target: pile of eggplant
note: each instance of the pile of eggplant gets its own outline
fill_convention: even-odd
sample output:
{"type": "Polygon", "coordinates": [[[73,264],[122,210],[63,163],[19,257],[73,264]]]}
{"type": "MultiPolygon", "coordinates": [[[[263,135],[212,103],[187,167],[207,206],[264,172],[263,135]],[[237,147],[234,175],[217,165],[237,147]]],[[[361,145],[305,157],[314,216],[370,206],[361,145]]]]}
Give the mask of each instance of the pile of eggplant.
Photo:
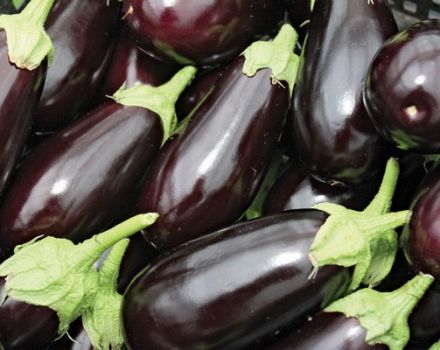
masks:
{"type": "Polygon", "coordinates": [[[396,20],[388,0],[0,0],[0,350],[215,350],[429,350],[440,349],[440,20],[425,20],[404,28],[396,20]]]}

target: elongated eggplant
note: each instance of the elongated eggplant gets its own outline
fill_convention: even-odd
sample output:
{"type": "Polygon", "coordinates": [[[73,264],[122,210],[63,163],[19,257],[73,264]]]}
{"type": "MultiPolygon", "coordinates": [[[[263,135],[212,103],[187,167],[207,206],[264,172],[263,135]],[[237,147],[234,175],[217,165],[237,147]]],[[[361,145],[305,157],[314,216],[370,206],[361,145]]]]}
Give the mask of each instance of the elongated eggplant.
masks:
{"type": "Polygon", "coordinates": [[[432,20],[419,23],[391,38],[383,47],[377,55],[369,71],[365,91],[365,104],[378,132],[384,137],[403,150],[411,150],[423,153],[440,153],[440,99],[438,95],[439,85],[436,75],[440,68],[440,21],[432,20]]]}
{"type": "Polygon", "coordinates": [[[22,163],[20,169],[5,198],[0,209],[0,251],[4,257],[11,255],[15,246],[24,243],[41,235],[62,236],[77,242],[86,238],[118,220],[127,216],[131,209],[130,204],[134,203],[135,193],[152,159],[158,151],[172,123],[168,118],[167,112],[174,112],[173,106],[179,95],[195,73],[194,68],[188,67],[183,69],[168,83],[156,88],[147,87],[147,99],[159,91],[166,96],[156,96],[152,100],[160,103],[158,109],[151,104],[149,108],[141,108],[135,105],[128,106],[111,101],[101,105],[83,118],[61,132],[53,135],[30,153],[22,163]]]}
{"type": "Polygon", "coordinates": [[[317,316],[298,329],[291,332],[283,341],[269,348],[269,350],[319,350],[323,349],[330,350],[384,350],[389,349],[402,350],[408,341],[409,337],[409,331],[407,321],[408,316],[434,280],[429,274],[415,277],[401,288],[389,293],[382,293],[369,289],[360,290],[334,303],[317,316]]]}
{"type": "Polygon", "coordinates": [[[152,165],[139,195],[137,207],[139,213],[152,208],[161,214],[159,221],[146,235],[146,239],[161,250],[173,247],[236,221],[248,208],[257,192],[280,136],[284,118],[289,105],[289,96],[296,68],[297,58],[293,53],[295,34],[292,27],[284,25],[274,42],[256,42],[248,48],[244,57],[239,57],[225,69],[214,90],[197,110],[186,125],[166,143],[152,165]],[[275,72],[266,59],[268,55],[273,57],[274,63],[283,65],[284,77],[277,77],[275,72]],[[272,54],[278,50],[284,51],[283,61],[279,61],[280,56],[272,54]],[[260,46],[266,51],[265,55],[260,56],[260,46]],[[257,60],[264,56],[263,67],[257,60]],[[257,67],[250,75],[248,70],[257,67]],[[274,84],[274,79],[281,82],[274,84]]]}
{"type": "Polygon", "coordinates": [[[350,209],[359,210],[365,207],[372,199],[377,189],[378,184],[377,181],[370,181],[366,184],[355,189],[338,186],[333,186],[315,179],[300,162],[294,161],[285,171],[270,190],[265,201],[264,210],[265,214],[273,214],[288,210],[297,209],[310,208],[318,203],[329,202],[341,204],[350,209]]]}
{"type": "Polygon", "coordinates": [[[162,0],[158,1],[146,0],[129,0],[124,3],[125,18],[136,37],[140,46],[150,54],[161,59],[172,59],[180,63],[210,66],[228,62],[241,52],[248,45],[253,41],[266,34],[271,34],[276,30],[276,26],[283,16],[281,0],[246,0],[238,2],[234,0],[215,0],[207,2],[203,0],[176,0],[171,2],[162,0]]]}
{"type": "Polygon", "coordinates": [[[157,214],[149,213],[135,216],[116,226],[77,245],[66,239],[47,237],[39,240],[35,240],[15,252],[13,256],[0,264],[0,287],[1,297],[5,298],[0,305],[0,342],[5,350],[15,349],[19,350],[28,349],[45,349],[59,336],[64,334],[72,322],[93,304],[99,289],[99,276],[93,265],[106,250],[125,238],[148,226],[157,219],[157,214]]]}
{"type": "Polygon", "coordinates": [[[304,51],[293,101],[292,125],[296,150],[299,156],[313,174],[329,182],[340,182],[347,185],[360,183],[377,174],[388,154],[386,146],[372,124],[364,107],[362,94],[364,78],[374,54],[389,37],[396,33],[396,26],[390,8],[385,0],[380,0],[372,2],[363,0],[316,0],[307,41],[304,51]]]}
{"type": "Polygon", "coordinates": [[[421,184],[414,198],[411,208],[413,212],[412,218],[410,222],[405,228],[403,232],[402,241],[406,256],[408,260],[417,270],[432,274],[438,279],[440,276],[440,177],[440,166],[437,166],[431,170],[421,184]]]}
{"type": "Polygon", "coordinates": [[[76,0],[58,0],[48,18],[47,25],[47,30],[53,42],[55,51],[54,60],[48,70],[43,92],[35,120],[34,128],[37,132],[48,133],[67,125],[75,118],[86,112],[89,107],[106,70],[111,56],[120,10],[120,4],[116,1],[109,1],[93,0],[88,1],[76,0]]]}
{"type": "Polygon", "coordinates": [[[349,274],[338,267],[326,267],[320,270],[315,280],[308,279],[312,268],[307,253],[318,230],[327,218],[327,214],[314,210],[301,210],[272,216],[238,224],[201,238],[181,247],[173,253],[158,260],[131,284],[124,296],[123,309],[123,322],[126,343],[130,349],[190,349],[198,346],[207,349],[240,349],[292,322],[300,323],[346,289],[349,274]]]}
{"type": "Polygon", "coordinates": [[[125,83],[126,87],[132,87],[134,84],[139,83],[157,86],[164,83],[171,78],[177,70],[175,65],[165,64],[154,59],[142,51],[138,49],[135,42],[132,38],[126,26],[122,26],[121,30],[108,71],[107,71],[102,95],[111,95],[125,83]]]}

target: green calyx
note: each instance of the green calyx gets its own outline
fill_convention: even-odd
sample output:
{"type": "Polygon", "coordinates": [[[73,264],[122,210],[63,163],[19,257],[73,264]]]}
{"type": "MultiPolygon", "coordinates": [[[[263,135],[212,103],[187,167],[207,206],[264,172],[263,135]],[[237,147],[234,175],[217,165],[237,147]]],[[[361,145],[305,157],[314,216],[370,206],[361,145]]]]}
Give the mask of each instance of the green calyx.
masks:
{"type": "Polygon", "coordinates": [[[53,43],[44,29],[44,24],[51,8],[55,0],[31,0],[31,2],[25,7],[21,13],[12,15],[0,15],[0,28],[4,29],[7,37],[8,53],[10,62],[22,69],[35,70],[47,56],[50,65],[53,59],[53,43]]]}
{"type": "Polygon", "coordinates": [[[126,88],[124,84],[112,97],[117,103],[128,106],[134,106],[146,108],[158,114],[162,122],[164,133],[164,143],[174,130],[177,124],[177,119],[175,109],[175,104],[180,95],[186,87],[192,80],[196,73],[196,68],[191,66],[187,66],[178,71],[170,80],[161,86],[155,87],[143,84],[137,84],[130,88],[126,88]]]}
{"type": "Polygon", "coordinates": [[[98,350],[119,350],[123,348],[124,342],[121,326],[120,314],[122,303],[122,296],[117,291],[117,281],[121,262],[129,243],[129,239],[124,239],[116,244],[111,250],[99,271],[99,276],[98,289],[92,306],[84,311],[82,318],[83,324],[94,348],[98,350]]]}
{"type": "Polygon", "coordinates": [[[251,78],[256,74],[258,70],[265,69],[271,69],[272,73],[272,82],[275,84],[283,84],[280,82],[284,81],[288,83],[289,92],[291,97],[295,82],[299,65],[299,58],[293,51],[297,41],[298,35],[291,25],[285,23],[273,41],[269,42],[263,41],[257,41],[250,45],[242,54],[245,58],[243,69],[243,73],[251,78]]]}
{"type": "Polygon", "coordinates": [[[15,248],[14,255],[0,264],[0,277],[6,277],[6,281],[2,296],[0,296],[0,304],[7,297],[34,305],[45,306],[55,311],[60,319],[59,332],[60,336],[66,332],[71,322],[81,315],[83,311],[92,307],[99,285],[99,276],[93,265],[99,258],[103,252],[121,240],[130,236],[154,223],[159,216],[155,213],[137,215],[106,231],[96,235],[80,244],[75,244],[67,239],[48,237],[37,239],[15,248]]]}
{"type": "Polygon", "coordinates": [[[357,318],[362,327],[366,330],[366,342],[371,345],[376,344],[384,344],[388,346],[390,350],[400,350],[404,348],[409,339],[410,333],[408,325],[408,317],[418,302],[435,279],[431,276],[422,274],[415,277],[399,289],[392,292],[385,293],[381,293],[369,288],[362,289],[346,297],[335,302],[325,309],[324,312],[340,312],[349,317],[357,318]]]}
{"type": "Polygon", "coordinates": [[[393,264],[398,247],[397,235],[394,229],[405,224],[410,220],[411,211],[404,211],[393,213],[389,213],[392,198],[398,178],[399,168],[397,160],[391,158],[387,164],[384,177],[378,193],[366,209],[361,212],[347,209],[340,205],[328,203],[322,203],[313,207],[330,215],[317,234],[310,250],[309,256],[314,268],[312,275],[316,274],[319,267],[327,265],[335,265],[354,268],[352,280],[349,290],[356,290],[361,283],[373,286],[381,282],[388,274],[393,264]]]}

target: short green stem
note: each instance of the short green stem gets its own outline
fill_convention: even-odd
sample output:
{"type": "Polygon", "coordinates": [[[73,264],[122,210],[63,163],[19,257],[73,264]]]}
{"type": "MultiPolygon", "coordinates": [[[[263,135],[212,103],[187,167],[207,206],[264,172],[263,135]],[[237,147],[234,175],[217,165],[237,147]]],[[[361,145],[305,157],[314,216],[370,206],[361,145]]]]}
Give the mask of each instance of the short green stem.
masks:
{"type": "Polygon", "coordinates": [[[109,248],[122,239],[127,238],[153,224],[159,216],[157,213],[148,213],[146,214],[139,214],[91,238],[77,245],[77,249],[90,257],[92,263],[109,248]]]}
{"type": "Polygon", "coordinates": [[[277,35],[272,42],[260,41],[255,42],[248,47],[243,53],[245,60],[243,67],[243,74],[252,77],[256,74],[258,70],[265,69],[271,69],[272,73],[272,79],[273,83],[279,83],[283,81],[287,82],[290,95],[292,94],[299,65],[299,57],[294,54],[293,50],[296,44],[298,37],[296,32],[290,24],[284,24],[277,35]]]}
{"type": "Polygon", "coordinates": [[[110,252],[106,258],[103,264],[99,270],[99,275],[100,285],[103,289],[112,290],[112,291],[116,289],[117,282],[119,274],[119,268],[127,248],[129,244],[129,239],[125,238],[114,245],[110,252]]]}
{"type": "Polygon", "coordinates": [[[409,337],[408,317],[414,308],[430,286],[434,280],[432,276],[428,275],[420,274],[395,291],[386,293],[381,293],[369,288],[362,289],[346,297],[335,302],[323,311],[328,312],[340,312],[344,314],[348,317],[355,317],[366,331],[366,342],[371,345],[376,344],[384,344],[388,346],[390,350],[402,350],[408,341],[409,337]]]}
{"type": "Polygon", "coordinates": [[[386,231],[395,229],[408,223],[410,220],[412,212],[409,210],[404,210],[406,211],[394,212],[380,215],[380,216],[363,217],[362,219],[357,220],[357,224],[359,229],[364,232],[367,237],[372,238],[381,234],[386,231]]]}
{"type": "Polygon", "coordinates": [[[177,125],[177,119],[175,109],[175,103],[185,88],[192,80],[196,73],[196,68],[191,66],[187,66],[178,71],[171,80],[158,87],[142,84],[137,84],[127,89],[124,84],[112,97],[117,103],[129,106],[135,106],[148,109],[159,115],[163,126],[165,142],[172,133],[177,125]]]}
{"type": "Polygon", "coordinates": [[[54,0],[31,0],[27,6],[22,10],[21,14],[27,18],[28,18],[29,22],[42,26],[45,24],[48,15],[54,3],[54,0]]]}

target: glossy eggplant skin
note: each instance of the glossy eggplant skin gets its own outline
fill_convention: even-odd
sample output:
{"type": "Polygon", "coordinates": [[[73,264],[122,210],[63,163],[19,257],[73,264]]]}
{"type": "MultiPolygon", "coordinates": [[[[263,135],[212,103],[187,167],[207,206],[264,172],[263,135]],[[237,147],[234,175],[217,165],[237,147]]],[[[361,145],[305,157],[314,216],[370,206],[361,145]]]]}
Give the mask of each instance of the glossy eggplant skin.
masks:
{"type": "Polygon", "coordinates": [[[161,216],[145,233],[145,238],[160,250],[168,249],[235,222],[249,206],[257,192],[280,136],[284,117],[289,105],[289,90],[279,84],[273,85],[271,81],[271,69],[259,70],[252,79],[242,73],[244,59],[240,56],[226,69],[221,80],[217,81],[216,88],[192,117],[185,129],[168,140],[151,166],[144,185],[138,198],[137,208],[138,212],[158,212],[161,216]]]}
{"type": "Polygon", "coordinates": [[[183,120],[188,114],[192,112],[195,107],[204,99],[207,94],[212,92],[216,85],[217,80],[221,79],[221,78],[225,69],[219,68],[218,69],[200,74],[196,78],[193,82],[182,94],[176,104],[176,110],[177,116],[179,120],[183,120]]]}
{"type": "Polygon", "coordinates": [[[388,350],[387,346],[381,344],[373,345],[368,345],[365,341],[366,332],[359,322],[356,318],[347,318],[343,313],[330,313],[322,312],[310,321],[306,322],[303,326],[296,330],[294,330],[280,342],[268,348],[267,350],[361,350],[388,350]]]}
{"type": "Polygon", "coordinates": [[[152,159],[159,150],[163,136],[163,130],[159,117],[154,113],[144,108],[123,106],[110,101],[92,111],[83,118],[61,132],[53,135],[30,153],[23,161],[15,179],[3,201],[0,211],[0,250],[4,256],[9,256],[16,245],[24,243],[40,235],[46,235],[68,238],[76,242],[81,241],[100,231],[107,226],[123,218],[131,208],[137,187],[141,181],[152,159]]]}
{"type": "Polygon", "coordinates": [[[126,0],[124,4],[125,17],[127,22],[137,39],[140,47],[156,58],[168,60],[172,59],[182,64],[194,64],[198,66],[211,66],[231,61],[236,56],[249,44],[264,35],[275,32],[278,22],[282,20],[283,12],[281,0],[214,0],[210,1],[202,0],[176,0],[172,2],[161,0],[126,0]]]}
{"type": "Polygon", "coordinates": [[[387,38],[396,33],[396,26],[390,8],[385,0],[371,2],[362,0],[316,0],[308,37],[304,50],[293,100],[292,123],[295,147],[299,156],[313,174],[328,182],[340,182],[347,185],[360,183],[375,175],[382,167],[388,153],[384,143],[375,129],[364,108],[362,95],[363,81],[373,56],[387,38]]]}
{"type": "Polygon", "coordinates": [[[339,186],[333,186],[315,179],[300,162],[294,161],[290,165],[275,183],[267,195],[264,205],[264,214],[274,214],[289,210],[310,208],[318,203],[329,202],[343,205],[347,208],[355,210],[362,210],[371,200],[377,191],[378,185],[378,181],[370,181],[366,184],[364,184],[355,189],[339,186]]]}
{"type": "MultiPolygon", "coordinates": [[[[57,338],[58,334],[59,319],[55,312],[46,307],[37,306],[31,305],[21,301],[18,301],[8,297],[3,304],[0,305],[0,343],[5,350],[41,350],[45,349],[57,338]]],[[[5,278],[0,278],[0,296],[5,283],[5,278]]]]}
{"type": "Polygon", "coordinates": [[[365,87],[365,104],[378,132],[384,137],[395,144],[399,148],[405,150],[411,150],[422,153],[440,153],[440,98],[438,94],[440,83],[436,77],[437,73],[440,69],[440,20],[431,20],[419,23],[398,34],[388,41],[376,56],[370,69],[365,87]]]}
{"type": "Polygon", "coordinates": [[[156,60],[137,48],[136,44],[129,32],[127,26],[122,26],[120,34],[106,76],[102,96],[112,95],[125,83],[125,87],[130,87],[137,83],[140,83],[155,86],[161,85],[170,79],[177,70],[175,65],[166,64],[156,60]]]}
{"type": "Polygon", "coordinates": [[[0,186],[0,193],[3,190],[23,151],[25,146],[26,140],[29,134],[34,114],[42,91],[46,67],[46,62],[44,61],[41,66],[32,71],[18,69],[9,62],[6,40],[6,35],[4,31],[0,31],[0,74],[1,78],[0,87],[0,186]]]}
{"type": "Polygon", "coordinates": [[[124,295],[122,311],[124,335],[128,347],[133,350],[148,349],[162,350],[167,349],[245,349],[256,341],[292,323],[298,324],[321,309],[331,299],[343,292],[350,277],[348,271],[332,265],[320,269],[315,279],[308,278],[312,269],[308,254],[312,242],[317,232],[326,219],[328,214],[315,210],[297,210],[237,224],[188,243],[158,260],[138,275],[124,295]]]}
{"type": "Polygon", "coordinates": [[[423,272],[432,274],[436,279],[440,279],[440,166],[437,166],[431,170],[421,184],[415,196],[411,207],[412,211],[412,215],[410,223],[403,231],[402,241],[405,254],[410,263],[418,270],[423,272]]]}
{"type": "Polygon", "coordinates": [[[120,3],[112,0],[108,7],[106,1],[96,0],[60,0],[55,2],[46,22],[47,31],[53,42],[54,48],[54,60],[47,72],[47,77],[35,121],[34,128],[37,132],[44,133],[51,132],[67,125],[74,119],[82,115],[89,109],[98,88],[101,83],[112,53],[120,11],[120,3]]]}
{"type": "Polygon", "coordinates": [[[415,347],[419,347],[423,349],[427,349],[440,338],[440,285],[437,280],[429,289],[417,305],[416,307],[409,317],[408,321],[410,328],[411,337],[408,346],[410,348],[415,347]]]}

